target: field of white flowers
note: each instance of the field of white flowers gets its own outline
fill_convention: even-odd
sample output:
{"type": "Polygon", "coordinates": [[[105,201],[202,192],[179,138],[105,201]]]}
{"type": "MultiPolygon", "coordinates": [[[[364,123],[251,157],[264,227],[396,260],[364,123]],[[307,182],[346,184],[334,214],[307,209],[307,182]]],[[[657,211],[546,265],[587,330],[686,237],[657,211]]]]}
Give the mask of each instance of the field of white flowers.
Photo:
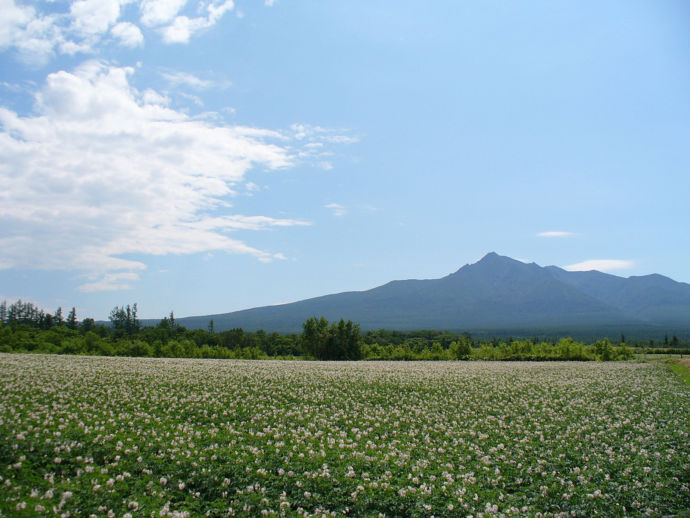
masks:
{"type": "Polygon", "coordinates": [[[346,363],[99,358],[68,356],[0,355],[0,511],[2,516],[295,516],[299,515],[396,516],[680,516],[690,508],[690,390],[660,365],[632,363],[598,363],[368,362],[346,363]]]}

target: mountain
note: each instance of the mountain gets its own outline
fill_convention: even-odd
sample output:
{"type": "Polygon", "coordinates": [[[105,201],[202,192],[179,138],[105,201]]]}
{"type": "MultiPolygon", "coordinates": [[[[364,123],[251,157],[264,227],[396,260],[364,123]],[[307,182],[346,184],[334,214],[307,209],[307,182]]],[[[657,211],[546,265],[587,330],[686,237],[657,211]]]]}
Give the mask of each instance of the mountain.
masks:
{"type": "Polygon", "coordinates": [[[421,329],[474,330],[576,329],[593,328],[668,327],[682,329],[690,328],[690,286],[656,274],[644,276],[624,278],[596,271],[570,272],[554,266],[542,267],[534,263],[526,264],[492,252],[476,263],[464,266],[454,273],[439,279],[421,280],[399,280],[365,291],[333,294],[281,305],[262,307],[222,314],[180,318],[177,322],[189,328],[205,328],[212,318],[216,331],[236,328],[284,332],[300,332],[302,322],[313,316],[323,316],[329,320],[348,319],[359,323],[364,330],[381,328],[403,330],[421,329]]]}

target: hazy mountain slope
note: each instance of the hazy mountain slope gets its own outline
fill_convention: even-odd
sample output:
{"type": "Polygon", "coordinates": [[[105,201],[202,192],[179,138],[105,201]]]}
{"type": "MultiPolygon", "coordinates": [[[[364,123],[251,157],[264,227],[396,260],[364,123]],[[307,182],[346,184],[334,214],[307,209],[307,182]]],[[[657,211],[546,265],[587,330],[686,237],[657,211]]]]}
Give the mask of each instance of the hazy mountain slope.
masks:
{"type": "Polygon", "coordinates": [[[579,328],[609,326],[664,325],[670,324],[688,327],[690,311],[690,285],[679,283],[659,275],[623,278],[598,272],[568,272],[556,267],[541,267],[533,263],[527,264],[491,252],[477,263],[464,266],[454,273],[440,279],[393,281],[367,291],[333,294],[283,305],[262,307],[229,313],[179,319],[186,327],[206,327],[211,318],[217,330],[239,327],[249,330],[258,329],[283,332],[298,332],[303,321],[312,316],[323,316],[330,320],[344,318],[358,322],[365,329],[387,328],[404,330],[428,328],[461,330],[469,329],[579,328]]]}
{"type": "Polygon", "coordinates": [[[551,266],[546,268],[554,277],[596,298],[637,319],[661,325],[684,322],[690,326],[690,284],[677,282],[667,277],[657,274],[624,278],[596,271],[580,272],[570,272],[551,266]]]}

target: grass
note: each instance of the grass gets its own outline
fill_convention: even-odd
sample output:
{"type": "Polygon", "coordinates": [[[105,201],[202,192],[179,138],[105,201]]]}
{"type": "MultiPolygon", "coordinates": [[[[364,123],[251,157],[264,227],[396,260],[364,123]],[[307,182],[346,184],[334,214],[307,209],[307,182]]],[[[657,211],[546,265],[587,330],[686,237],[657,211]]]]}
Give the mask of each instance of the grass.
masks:
{"type": "Polygon", "coordinates": [[[670,366],[671,370],[681,378],[686,384],[690,385],[690,360],[680,360],[678,361],[670,362],[670,366]]]}
{"type": "Polygon", "coordinates": [[[635,353],[635,359],[644,361],[651,360],[655,360],[686,359],[690,358],[689,354],[680,355],[682,354],[673,354],[651,353],[635,353]]]}

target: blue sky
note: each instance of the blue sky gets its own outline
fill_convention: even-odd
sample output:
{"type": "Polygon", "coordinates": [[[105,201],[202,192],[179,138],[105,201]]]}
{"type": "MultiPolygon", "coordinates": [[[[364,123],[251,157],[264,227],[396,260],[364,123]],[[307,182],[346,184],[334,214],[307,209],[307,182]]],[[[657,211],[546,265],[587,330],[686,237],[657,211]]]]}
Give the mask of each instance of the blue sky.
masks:
{"type": "Polygon", "coordinates": [[[491,251],[544,265],[601,270],[623,276],[659,273],[690,283],[690,66],[690,9],[687,2],[389,2],[193,0],[98,0],[40,1],[0,0],[0,271],[0,300],[31,300],[48,310],[76,306],[79,317],[105,318],[114,306],[138,302],[142,318],[160,318],[172,310],[179,316],[219,313],[349,290],[368,289],[393,279],[441,277],[491,251]]]}

